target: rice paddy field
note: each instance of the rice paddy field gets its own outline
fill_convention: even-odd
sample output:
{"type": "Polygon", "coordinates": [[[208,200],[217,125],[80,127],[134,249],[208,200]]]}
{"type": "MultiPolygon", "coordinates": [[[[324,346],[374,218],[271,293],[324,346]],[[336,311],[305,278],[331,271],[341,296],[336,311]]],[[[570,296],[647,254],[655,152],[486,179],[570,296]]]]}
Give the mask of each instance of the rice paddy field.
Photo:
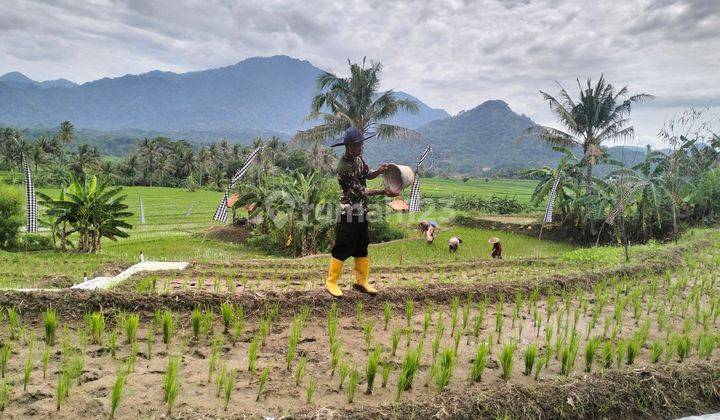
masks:
{"type": "MultiPolygon", "coordinates": [[[[691,229],[676,243],[633,246],[627,263],[621,247],[583,248],[510,232],[453,226],[445,209],[390,220],[405,231],[405,239],[370,246],[371,281],[380,291],[374,296],[353,290],[353,261],[347,260],[340,282],[345,296],[335,300],[322,289],[327,270],[327,254],[296,259],[269,257],[241,245],[204,237],[221,193],[160,188],[126,187],[135,225],[129,239],[105,243],[97,256],[43,252],[0,252],[0,321],[0,409],[6,418],[276,418],[280,417],[349,418],[671,418],[720,410],[720,335],[717,328],[720,309],[720,229],[691,229]],[[187,270],[136,275],[108,290],[67,290],[84,276],[112,275],[136,262],[141,250],[148,259],[193,261],[187,270]],[[440,227],[434,244],[428,245],[414,226],[419,218],[438,219],[440,227]],[[488,237],[500,236],[505,251],[503,260],[491,260],[488,237]],[[449,253],[446,242],[453,235],[463,239],[459,252],[449,253]],[[18,291],[17,287],[38,287],[52,290],[18,291]],[[138,223],[141,198],[146,222],[138,223]]],[[[499,188],[500,181],[424,180],[425,193],[493,195],[492,187],[529,194],[531,186],[513,181],[499,188]]]]}

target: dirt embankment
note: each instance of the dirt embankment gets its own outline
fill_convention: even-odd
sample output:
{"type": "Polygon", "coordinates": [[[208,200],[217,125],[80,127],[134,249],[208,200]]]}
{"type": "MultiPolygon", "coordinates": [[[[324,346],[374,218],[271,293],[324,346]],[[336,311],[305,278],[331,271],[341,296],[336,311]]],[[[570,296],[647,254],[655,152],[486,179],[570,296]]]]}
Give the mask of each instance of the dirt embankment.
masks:
{"type": "Polygon", "coordinates": [[[325,408],[314,412],[303,413],[306,417],[319,418],[341,418],[364,419],[393,418],[447,418],[464,419],[487,418],[582,419],[623,418],[674,418],[718,411],[720,407],[720,366],[712,363],[700,363],[688,365],[665,367],[646,367],[625,371],[612,371],[549,381],[530,386],[509,384],[499,387],[486,386],[477,391],[458,393],[446,393],[430,399],[402,403],[396,407],[362,408],[337,411],[325,408]]]}

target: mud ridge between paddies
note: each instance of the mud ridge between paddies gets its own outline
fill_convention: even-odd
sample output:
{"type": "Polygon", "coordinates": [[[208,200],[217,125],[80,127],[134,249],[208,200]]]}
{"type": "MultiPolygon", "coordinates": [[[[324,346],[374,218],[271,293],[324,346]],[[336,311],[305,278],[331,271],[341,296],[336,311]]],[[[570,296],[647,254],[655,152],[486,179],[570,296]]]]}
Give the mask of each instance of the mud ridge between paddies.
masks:
{"type": "Polygon", "coordinates": [[[430,399],[409,401],[388,407],[360,407],[349,410],[338,410],[324,408],[311,412],[302,413],[296,417],[318,418],[387,419],[434,418],[473,419],[477,418],[588,419],[613,418],[626,419],[661,418],[667,419],[718,411],[720,407],[720,367],[713,363],[696,363],[679,366],[665,367],[646,367],[624,371],[610,371],[565,378],[554,379],[531,386],[508,383],[500,387],[484,385],[476,391],[459,393],[444,393],[430,399]]]}
{"type": "Polygon", "coordinates": [[[13,306],[22,313],[40,313],[50,306],[60,313],[81,317],[87,311],[120,309],[135,312],[150,318],[156,309],[167,308],[181,312],[183,316],[189,316],[190,311],[198,307],[217,307],[224,302],[241,304],[249,316],[259,316],[266,307],[273,304],[279,304],[281,316],[293,316],[300,307],[307,305],[314,310],[325,310],[335,302],[342,311],[354,311],[357,301],[362,300],[366,311],[382,311],[386,301],[400,308],[409,299],[419,302],[430,301],[437,303],[449,303],[454,297],[470,294],[487,297],[490,302],[502,295],[511,296],[517,292],[528,293],[537,288],[542,295],[551,290],[556,291],[580,288],[589,289],[604,279],[647,274],[661,274],[668,270],[682,266],[685,262],[683,254],[687,252],[696,252],[712,245],[712,241],[698,240],[686,244],[670,246],[657,252],[653,257],[644,257],[635,262],[611,269],[600,269],[568,275],[552,275],[531,281],[521,278],[496,283],[482,282],[456,284],[430,284],[419,287],[384,287],[376,297],[349,290],[342,299],[333,299],[322,287],[322,282],[318,280],[317,289],[308,291],[262,292],[245,291],[232,295],[212,292],[186,291],[146,294],[130,291],[92,291],[69,289],[54,291],[25,291],[5,290],[0,292],[0,307],[13,306]]]}

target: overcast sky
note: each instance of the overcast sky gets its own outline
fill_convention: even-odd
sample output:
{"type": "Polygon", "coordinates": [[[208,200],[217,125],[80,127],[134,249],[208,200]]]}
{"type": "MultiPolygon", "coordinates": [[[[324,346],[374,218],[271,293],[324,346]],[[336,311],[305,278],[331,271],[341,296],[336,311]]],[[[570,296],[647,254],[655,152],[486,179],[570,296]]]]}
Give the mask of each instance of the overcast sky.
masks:
{"type": "Polygon", "coordinates": [[[324,69],[344,73],[346,59],[360,60],[364,56],[381,61],[385,66],[384,87],[407,91],[434,107],[441,107],[453,114],[489,99],[504,99],[514,109],[542,123],[552,124],[552,119],[537,90],[557,93],[556,80],[572,91],[577,90],[575,79],[596,78],[602,73],[616,86],[628,84],[631,92],[656,94],[655,102],[637,107],[632,116],[639,137],[631,144],[651,143],[664,121],[688,106],[712,106],[716,114],[720,101],[720,0],[591,0],[413,0],[315,1],[291,0],[198,0],[56,1],[0,0],[0,74],[17,70],[36,80],[63,78],[79,82],[159,69],[179,72],[225,66],[251,56],[283,54],[307,60],[324,69]]]}

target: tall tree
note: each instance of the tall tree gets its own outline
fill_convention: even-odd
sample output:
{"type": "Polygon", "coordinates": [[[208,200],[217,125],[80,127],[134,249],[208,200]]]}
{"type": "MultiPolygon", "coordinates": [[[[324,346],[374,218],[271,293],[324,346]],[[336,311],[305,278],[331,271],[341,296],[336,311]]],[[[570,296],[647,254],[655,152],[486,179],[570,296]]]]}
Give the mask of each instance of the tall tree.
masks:
{"type": "Polygon", "coordinates": [[[548,101],[551,109],[564,129],[562,130],[546,126],[535,126],[528,128],[522,137],[537,136],[555,146],[580,147],[583,153],[583,162],[586,166],[585,182],[587,194],[591,194],[592,188],[593,168],[599,158],[606,153],[600,148],[604,142],[631,138],[634,134],[634,128],[630,124],[629,116],[633,104],[653,98],[652,95],[645,94],[629,95],[627,86],[617,90],[601,76],[595,86],[589,78],[584,88],[578,78],[579,97],[576,102],[562,86],[557,98],[545,92],[540,91],[543,98],[548,101]]]}
{"type": "Polygon", "coordinates": [[[416,113],[418,109],[416,102],[408,99],[398,99],[392,90],[379,93],[380,79],[382,68],[381,63],[372,61],[367,65],[364,57],[361,64],[348,62],[350,69],[350,77],[344,78],[329,72],[325,72],[318,76],[318,93],[312,101],[310,114],[306,117],[307,121],[321,120],[322,123],[310,129],[296,133],[295,139],[304,143],[319,143],[338,136],[351,126],[358,128],[362,134],[376,132],[379,139],[412,138],[422,138],[416,130],[385,123],[400,110],[416,113]]]}

